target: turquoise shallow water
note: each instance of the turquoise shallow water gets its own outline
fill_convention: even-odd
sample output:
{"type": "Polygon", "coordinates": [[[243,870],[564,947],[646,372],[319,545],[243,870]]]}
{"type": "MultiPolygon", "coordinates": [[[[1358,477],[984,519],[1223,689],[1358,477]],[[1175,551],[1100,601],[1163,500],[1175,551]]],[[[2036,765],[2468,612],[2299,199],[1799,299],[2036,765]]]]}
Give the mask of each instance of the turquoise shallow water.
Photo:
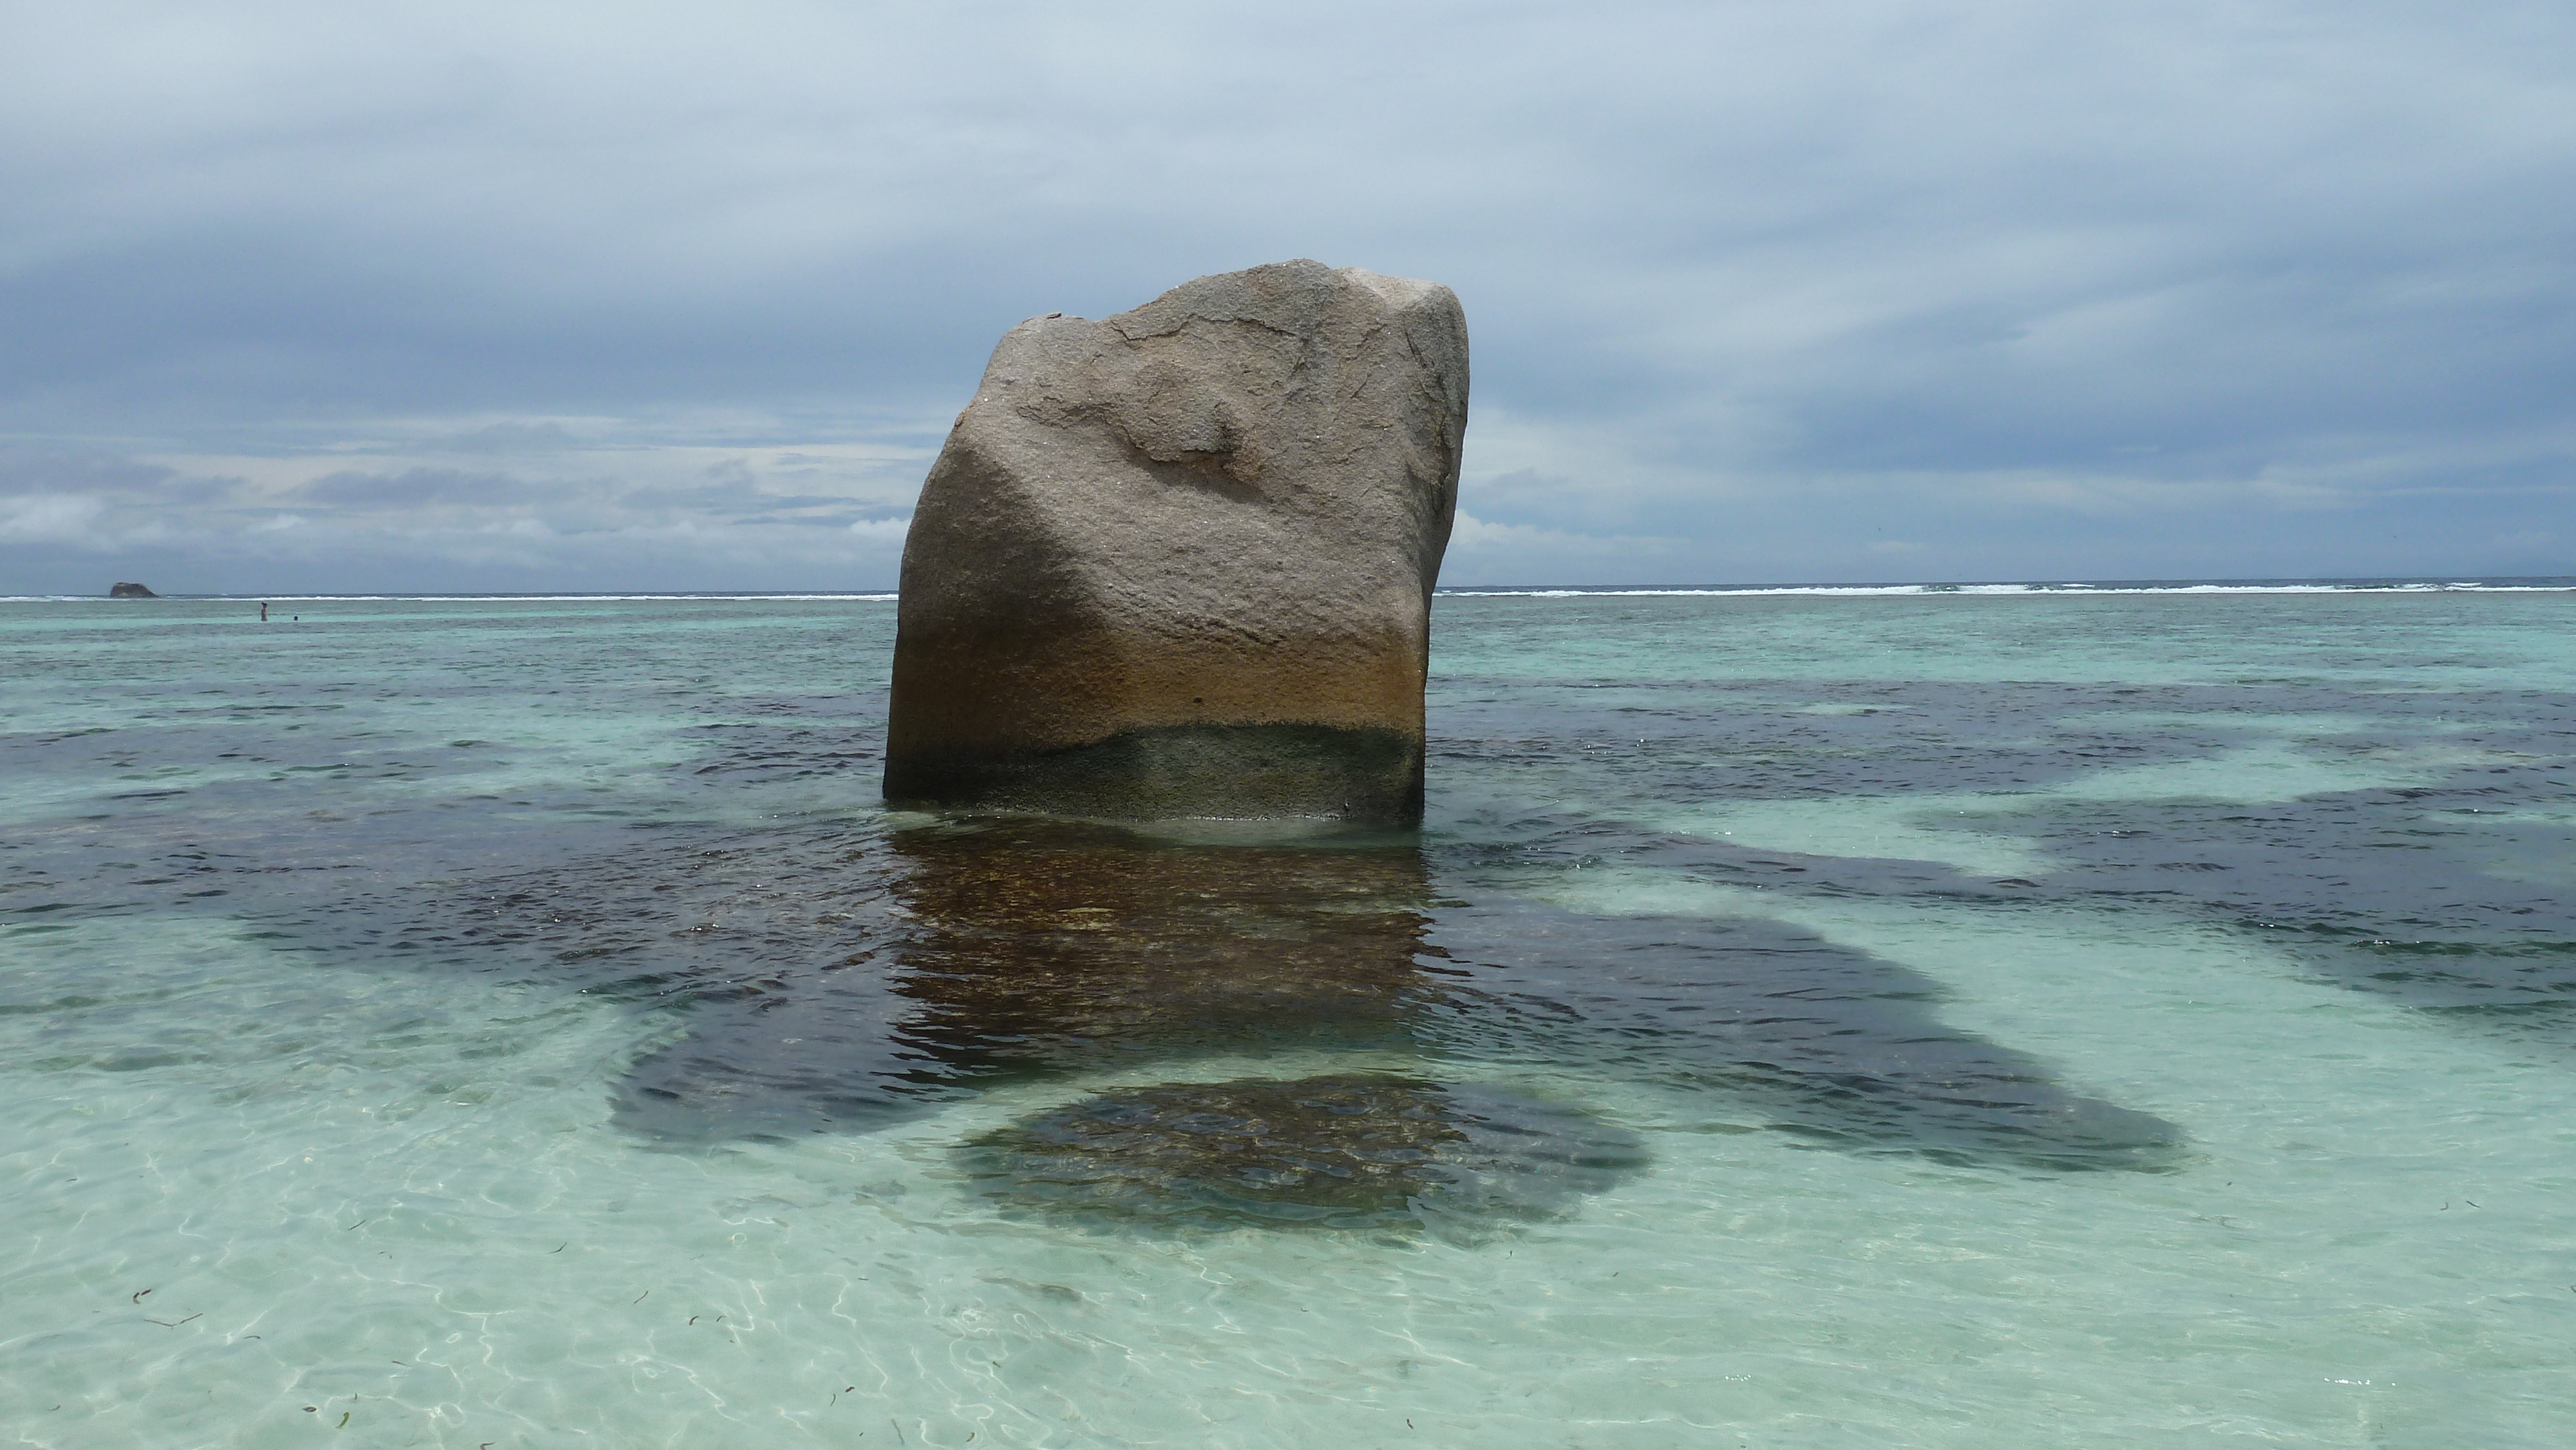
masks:
{"type": "Polygon", "coordinates": [[[873,791],[893,606],[884,600],[305,601],[264,630],[239,601],[0,602],[0,1443],[59,1446],[566,1445],[2560,1446],[2576,1440],[2576,594],[1447,596],[1437,614],[1430,822],[1419,840],[958,824],[882,812],[873,791]]]}

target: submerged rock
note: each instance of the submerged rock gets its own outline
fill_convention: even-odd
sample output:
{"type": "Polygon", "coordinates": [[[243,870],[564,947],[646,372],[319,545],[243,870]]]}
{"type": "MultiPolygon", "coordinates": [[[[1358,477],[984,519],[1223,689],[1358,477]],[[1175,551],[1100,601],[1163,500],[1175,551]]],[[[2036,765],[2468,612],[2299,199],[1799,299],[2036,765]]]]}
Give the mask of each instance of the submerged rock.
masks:
{"type": "Polygon", "coordinates": [[[892,802],[1122,818],[1311,816],[1409,824],[1420,816],[1428,603],[1453,518],[1468,391],[1467,336],[1457,299],[1445,287],[1300,260],[1198,279],[1128,313],[1097,321],[1051,314],[1007,333],[926,481],[905,551],[884,788],[892,802]]]}
{"type": "Polygon", "coordinates": [[[1117,1089],[1023,1117],[966,1143],[962,1163],[982,1193],[1012,1208],[1185,1230],[1258,1226],[1475,1233],[1501,1224],[1551,1218],[1645,1167],[1649,1156],[1637,1138],[1577,1109],[1489,1091],[1381,1074],[1327,1074],[1297,1079],[1175,1083],[1117,1089]]]}
{"type": "Polygon", "coordinates": [[[115,582],[109,592],[110,598],[155,598],[159,597],[155,592],[143,584],[136,582],[115,582]]]}

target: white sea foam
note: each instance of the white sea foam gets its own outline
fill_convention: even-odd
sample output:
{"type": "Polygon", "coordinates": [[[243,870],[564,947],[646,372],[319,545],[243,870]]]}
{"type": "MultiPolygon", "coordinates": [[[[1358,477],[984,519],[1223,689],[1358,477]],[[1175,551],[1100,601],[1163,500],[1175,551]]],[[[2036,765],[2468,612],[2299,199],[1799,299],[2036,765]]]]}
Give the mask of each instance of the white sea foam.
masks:
{"type": "Polygon", "coordinates": [[[1451,597],[1577,598],[1582,597],[1881,597],[2131,595],[2284,595],[2479,592],[2576,592],[2576,580],[2503,580],[2502,582],[2333,580],[2277,582],[2042,582],[1877,584],[1871,585],[1812,584],[1729,587],[1536,587],[1522,588],[1476,587],[1443,588],[1439,594],[1451,597]]]}

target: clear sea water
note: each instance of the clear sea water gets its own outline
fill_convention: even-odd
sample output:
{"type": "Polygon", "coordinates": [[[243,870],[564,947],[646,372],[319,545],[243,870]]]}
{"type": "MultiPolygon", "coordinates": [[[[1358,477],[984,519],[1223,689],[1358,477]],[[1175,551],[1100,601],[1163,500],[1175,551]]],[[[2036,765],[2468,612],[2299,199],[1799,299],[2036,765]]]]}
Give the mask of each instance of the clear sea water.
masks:
{"type": "Polygon", "coordinates": [[[2576,601],[2566,589],[2204,589],[1444,595],[1436,612],[1429,823],[1417,839],[1205,825],[1155,833],[888,814],[875,796],[893,605],[886,598],[307,599],[262,627],[244,600],[0,601],[0,1443],[46,1446],[956,1446],[2565,1447],[2576,1435],[2576,601]]]}

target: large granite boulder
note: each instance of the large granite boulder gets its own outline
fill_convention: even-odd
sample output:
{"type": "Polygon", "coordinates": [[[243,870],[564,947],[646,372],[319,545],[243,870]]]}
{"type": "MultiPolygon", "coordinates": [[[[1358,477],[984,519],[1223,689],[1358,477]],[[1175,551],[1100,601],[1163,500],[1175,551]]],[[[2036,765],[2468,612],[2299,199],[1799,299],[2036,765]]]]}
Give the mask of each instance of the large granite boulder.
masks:
{"type": "Polygon", "coordinates": [[[1463,312],[1446,287],[1299,260],[1198,279],[1132,311],[1096,321],[1055,314],[1025,322],[1005,336],[925,483],[903,558],[885,793],[895,804],[1035,811],[1110,818],[1323,817],[1401,824],[1420,818],[1428,602],[1451,528],[1469,388],[1463,312]]]}
{"type": "Polygon", "coordinates": [[[156,598],[160,596],[143,584],[135,582],[115,582],[109,593],[109,598],[156,598]]]}

